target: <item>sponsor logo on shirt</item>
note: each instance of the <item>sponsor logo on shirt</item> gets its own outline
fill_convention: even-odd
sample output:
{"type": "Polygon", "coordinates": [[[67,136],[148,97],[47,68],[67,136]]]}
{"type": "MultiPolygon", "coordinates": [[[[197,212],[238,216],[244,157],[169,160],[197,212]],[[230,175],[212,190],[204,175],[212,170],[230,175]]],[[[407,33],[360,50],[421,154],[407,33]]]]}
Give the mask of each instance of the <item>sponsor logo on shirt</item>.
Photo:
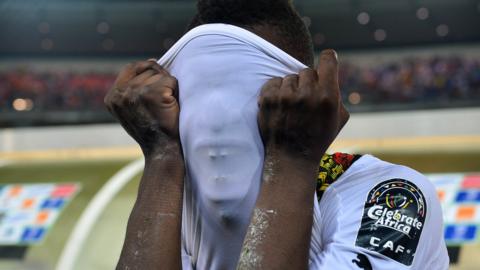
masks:
{"type": "Polygon", "coordinates": [[[357,258],[352,260],[352,263],[356,265],[359,268],[365,270],[372,270],[372,268],[371,264],[368,259],[368,257],[363,254],[357,254],[357,258]]]}
{"type": "Polygon", "coordinates": [[[421,191],[412,182],[402,179],[392,179],[383,182],[374,187],[369,193],[365,203],[361,226],[357,234],[356,245],[382,254],[391,258],[396,261],[408,266],[412,264],[420,236],[424,225],[426,213],[426,205],[424,197],[421,191]]]}

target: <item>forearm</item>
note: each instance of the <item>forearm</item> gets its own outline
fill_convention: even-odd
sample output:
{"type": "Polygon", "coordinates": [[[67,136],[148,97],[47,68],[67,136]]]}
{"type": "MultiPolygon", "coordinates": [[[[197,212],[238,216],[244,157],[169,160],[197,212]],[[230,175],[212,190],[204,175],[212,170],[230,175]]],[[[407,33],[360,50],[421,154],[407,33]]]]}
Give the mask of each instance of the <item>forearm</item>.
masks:
{"type": "Polygon", "coordinates": [[[117,268],[118,269],[181,269],[181,222],[184,172],[184,164],[179,145],[175,144],[169,146],[146,158],[144,173],[142,177],[136,202],[129,218],[125,241],[117,268]]]}
{"type": "Polygon", "coordinates": [[[256,205],[244,242],[239,262],[238,269],[306,269],[308,265],[308,257],[313,219],[313,204],[315,188],[315,179],[318,169],[316,162],[306,162],[300,159],[274,153],[267,153],[265,161],[262,187],[256,205]]]}

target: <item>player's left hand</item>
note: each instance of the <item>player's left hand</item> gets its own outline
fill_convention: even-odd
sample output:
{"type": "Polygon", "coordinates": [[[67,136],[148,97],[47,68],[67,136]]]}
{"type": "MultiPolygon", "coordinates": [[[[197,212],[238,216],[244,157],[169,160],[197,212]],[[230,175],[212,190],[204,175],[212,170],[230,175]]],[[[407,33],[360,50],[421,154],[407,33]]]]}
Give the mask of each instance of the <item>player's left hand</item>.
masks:
{"type": "Polygon", "coordinates": [[[271,149],[278,150],[318,163],[321,157],[346,123],[348,121],[349,115],[342,102],[338,80],[338,60],[336,52],[332,50],[325,50],[320,55],[317,70],[308,68],[303,70],[297,75],[290,75],[283,78],[274,78],[267,82],[261,90],[259,101],[258,125],[267,151],[271,149]]]}

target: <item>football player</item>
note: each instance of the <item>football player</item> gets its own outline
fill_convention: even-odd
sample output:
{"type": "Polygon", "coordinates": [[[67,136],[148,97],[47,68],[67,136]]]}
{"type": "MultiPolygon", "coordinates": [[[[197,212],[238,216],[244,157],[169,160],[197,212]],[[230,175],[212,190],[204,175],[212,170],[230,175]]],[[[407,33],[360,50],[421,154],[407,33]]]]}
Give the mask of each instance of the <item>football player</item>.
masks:
{"type": "Polygon", "coordinates": [[[443,225],[441,209],[432,185],[424,176],[409,168],[380,160],[370,155],[323,154],[348,119],[341,102],[338,84],[338,61],[335,51],[329,50],[320,53],[318,66],[314,68],[311,38],[299,15],[288,0],[199,0],[197,13],[188,32],[157,63],[150,61],[134,63],[124,68],[106,99],[107,106],[142,149],[146,163],[136,203],[130,217],[125,241],[118,267],[122,269],[176,268],[191,269],[302,269],[448,269],[448,257],[443,239],[443,225]]]}

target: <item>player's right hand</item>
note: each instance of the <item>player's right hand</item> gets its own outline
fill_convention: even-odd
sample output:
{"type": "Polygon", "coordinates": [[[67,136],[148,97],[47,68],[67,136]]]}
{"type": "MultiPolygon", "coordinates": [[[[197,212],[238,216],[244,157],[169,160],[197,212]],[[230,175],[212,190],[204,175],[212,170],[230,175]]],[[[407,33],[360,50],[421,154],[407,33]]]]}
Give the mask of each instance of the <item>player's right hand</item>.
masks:
{"type": "Polygon", "coordinates": [[[178,127],[179,119],[178,84],[176,79],[172,76],[163,68],[153,60],[149,60],[129,64],[119,74],[114,84],[105,97],[104,101],[106,106],[115,118],[117,118],[123,127],[139,144],[145,155],[154,152],[159,148],[166,147],[165,143],[174,142],[179,142],[179,134],[178,127]]]}
{"type": "Polygon", "coordinates": [[[303,70],[298,74],[289,75],[283,78],[273,78],[263,86],[259,98],[259,105],[258,124],[267,152],[271,149],[311,161],[317,164],[322,156],[348,120],[349,116],[342,103],[338,80],[338,61],[336,52],[332,50],[325,50],[320,54],[318,67],[314,69],[308,68],[303,70]]]}

